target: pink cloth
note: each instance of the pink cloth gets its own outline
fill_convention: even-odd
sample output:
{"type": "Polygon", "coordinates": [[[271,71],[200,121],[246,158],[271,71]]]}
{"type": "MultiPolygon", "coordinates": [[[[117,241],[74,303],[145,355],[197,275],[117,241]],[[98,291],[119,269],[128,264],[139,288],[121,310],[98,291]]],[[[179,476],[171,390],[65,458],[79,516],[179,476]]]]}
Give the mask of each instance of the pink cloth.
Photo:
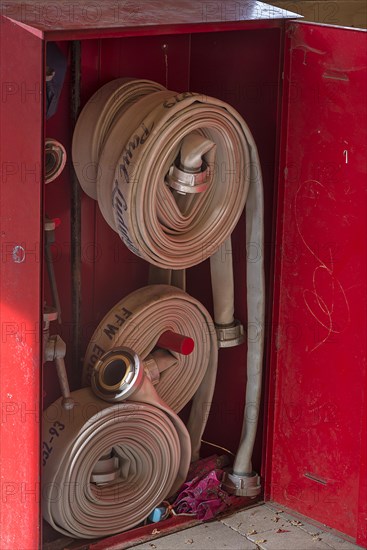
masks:
{"type": "Polygon", "coordinates": [[[190,469],[187,482],[183,485],[178,496],[172,506],[177,514],[184,513],[192,514],[202,521],[207,521],[212,519],[220,513],[224,511],[233,504],[233,499],[220,487],[223,474],[223,470],[217,468],[223,466],[221,458],[215,457],[209,457],[193,464],[190,469]]]}

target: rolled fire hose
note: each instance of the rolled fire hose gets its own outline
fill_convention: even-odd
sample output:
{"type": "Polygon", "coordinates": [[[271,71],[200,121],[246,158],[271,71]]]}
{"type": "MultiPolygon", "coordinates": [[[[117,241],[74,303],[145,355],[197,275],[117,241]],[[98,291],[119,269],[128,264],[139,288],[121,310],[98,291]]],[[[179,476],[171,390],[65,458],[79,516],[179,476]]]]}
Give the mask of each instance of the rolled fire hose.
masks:
{"type": "MultiPolygon", "coordinates": [[[[132,251],[152,264],[165,269],[183,269],[199,263],[210,256],[232,232],[242,212],[248,191],[250,162],[248,140],[248,127],[238,113],[226,103],[203,95],[192,93],[177,94],[173,91],[163,90],[139,96],[136,102],[129,95],[128,106],[122,107],[114,122],[99,140],[103,145],[99,157],[98,174],[91,184],[87,185],[84,178],[80,177],[81,186],[92,196],[96,187],[99,206],[106,220],[132,251]],[[185,192],[187,196],[177,196],[185,192]]],[[[94,162],[88,143],[89,127],[87,120],[98,128],[107,114],[104,108],[98,114],[93,97],[85,106],[77,124],[73,139],[73,161],[76,167],[94,162]]],[[[132,86],[130,82],[120,85],[118,96],[124,95],[126,86],[132,86]]],[[[110,95],[117,94],[115,89],[110,95]]],[[[104,87],[100,93],[104,95],[104,87]]]]}
{"type": "Polygon", "coordinates": [[[108,351],[124,346],[132,349],[144,361],[154,348],[160,336],[168,330],[193,338],[196,346],[190,355],[183,355],[172,352],[177,362],[160,374],[160,378],[154,387],[161,399],[177,413],[193,398],[188,427],[192,448],[192,459],[198,459],[202,435],[205,427],[209,406],[212,400],[216,378],[217,360],[217,340],[214,326],[210,316],[202,304],[178,288],[167,285],[152,285],[140,289],[123,298],[104,318],[97,328],[86,351],[83,372],[83,384],[89,384],[93,369],[99,359],[108,351]]]}
{"type": "Polygon", "coordinates": [[[107,536],[130,529],[142,522],[157,505],[176,491],[186,478],[190,460],[190,441],[186,428],[180,419],[159,398],[147,377],[141,387],[134,395],[134,401],[112,405],[96,397],[89,387],[71,393],[74,405],[71,409],[63,407],[62,397],[45,411],[43,421],[43,479],[42,492],[44,517],[58,532],[77,538],[95,538],[107,536]]]}

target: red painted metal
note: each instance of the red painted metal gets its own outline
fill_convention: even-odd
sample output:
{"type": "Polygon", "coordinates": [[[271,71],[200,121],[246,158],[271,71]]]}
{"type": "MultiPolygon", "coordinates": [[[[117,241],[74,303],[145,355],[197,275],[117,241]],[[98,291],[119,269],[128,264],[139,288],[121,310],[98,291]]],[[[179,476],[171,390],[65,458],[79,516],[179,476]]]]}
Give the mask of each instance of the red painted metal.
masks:
{"type": "Polygon", "coordinates": [[[40,402],[41,368],[40,336],[42,328],[41,298],[42,235],[41,230],[42,208],[43,122],[43,42],[10,21],[0,20],[0,71],[1,89],[0,112],[0,272],[0,322],[1,332],[0,355],[0,399],[1,409],[0,432],[0,487],[1,491],[0,520],[0,549],[36,548],[39,542],[40,488],[40,402]]]}
{"type": "Polygon", "coordinates": [[[275,408],[273,423],[269,423],[269,446],[268,497],[273,500],[349,535],[360,544],[366,544],[365,518],[366,494],[366,434],[363,428],[366,412],[366,243],[364,225],[366,218],[365,173],[366,121],[366,34],[358,31],[292,22],[287,28],[282,159],[280,173],[276,276],[276,291],[274,306],[272,390],[270,408],[275,408]]]}
{"type": "Polygon", "coordinates": [[[194,349],[195,345],[194,341],[192,338],[178,334],[172,331],[165,331],[160,337],[157,342],[157,347],[159,347],[173,351],[185,355],[190,355],[194,349]]]}
{"type": "Polygon", "coordinates": [[[98,37],[111,36],[116,28],[126,36],[130,34],[149,35],[158,33],[201,32],[209,30],[220,30],[224,27],[233,29],[251,21],[273,21],[297,17],[298,15],[256,0],[248,0],[244,2],[234,2],[230,0],[199,2],[191,0],[145,0],[142,4],[131,1],[121,2],[106,0],[100,3],[92,3],[85,0],[80,2],[66,0],[61,3],[54,3],[47,0],[26,0],[20,3],[16,0],[8,0],[1,5],[1,14],[48,35],[48,39],[76,39],[81,36],[98,37]]]}
{"type": "Polygon", "coordinates": [[[156,524],[150,524],[136,528],[131,531],[123,533],[98,541],[80,541],[67,545],[64,550],[122,550],[131,546],[145,543],[166,535],[172,534],[180,530],[192,527],[201,523],[197,518],[182,516],[175,516],[156,524]]]}
{"type": "MultiPolygon", "coordinates": [[[[90,541],[86,540],[69,543],[65,546],[64,550],[123,550],[130,547],[148,542],[158,538],[172,534],[183,529],[187,529],[204,523],[192,516],[177,515],[169,518],[161,522],[153,524],[149,524],[135,528],[128,532],[122,533],[96,541],[90,541]]],[[[231,496],[232,503],[231,512],[225,512],[218,517],[223,518],[227,517],[231,514],[246,507],[254,507],[258,505],[251,498],[231,496]]],[[[210,525],[210,522],[205,522],[206,525],[210,525]]]]}
{"type": "MultiPolygon", "coordinates": [[[[365,215],[362,176],[364,94],[365,36],[356,31],[293,23],[284,31],[282,19],[292,18],[292,14],[252,0],[197,3],[190,0],[144,1],[144,11],[139,4],[107,0],[100,4],[83,2],[15,1],[2,2],[0,13],[14,19],[1,18],[1,183],[1,329],[1,400],[2,550],[39,547],[39,426],[27,412],[33,407],[39,416],[41,310],[43,299],[51,300],[47,281],[42,295],[43,276],[41,222],[43,218],[41,172],[43,149],[43,105],[32,100],[31,91],[44,80],[44,42],[57,39],[67,57],[71,40],[82,39],[81,82],[82,106],[103,83],[123,75],[149,78],[178,91],[195,90],[229,101],[247,121],[258,145],[264,175],[266,219],[266,245],[264,251],[246,251],[265,255],[268,301],[266,334],[271,345],[271,369],[268,377],[267,414],[259,423],[267,425],[265,479],[267,497],[349,534],[361,544],[366,543],[362,520],[366,515],[366,449],[361,438],[366,432],[365,398],[362,362],[366,355],[364,336],[367,321],[363,312],[364,243],[356,222],[365,215]],[[281,151],[281,173],[287,168],[277,187],[279,108],[282,93],[283,43],[286,36],[281,151]],[[13,263],[10,244],[24,243],[28,256],[24,263],[13,263]],[[38,162],[35,177],[21,170],[38,162]],[[31,256],[34,243],[38,244],[39,256],[31,256]],[[277,213],[277,242],[272,238],[277,213]],[[37,327],[33,333],[22,334],[30,326],[37,327]],[[25,493],[36,486],[37,495],[25,493]],[[21,451],[24,460],[13,460],[21,451]],[[9,163],[18,163],[18,172],[9,163]],[[21,346],[27,351],[19,357],[21,346]]],[[[128,251],[104,221],[95,202],[84,194],[82,198],[82,345],[84,350],[101,318],[120,298],[148,282],[148,265],[128,251]]],[[[61,176],[45,188],[45,214],[62,222],[55,232],[54,264],[63,310],[61,333],[70,350],[72,331],[70,276],[70,151],[72,128],[70,121],[70,75],[68,71],[57,114],[46,123],[46,135],[60,140],[67,148],[69,163],[61,176]]],[[[246,383],[246,346],[220,351],[218,381],[204,439],[235,451],[240,436],[246,383]]],[[[246,323],[245,267],[246,263],[245,220],[242,216],[232,239],[236,288],[236,316],[246,323]]],[[[188,271],[188,290],[212,311],[208,261],[188,271]]],[[[52,365],[44,368],[45,405],[60,395],[52,365]]],[[[80,386],[81,365],[72,365],[67,354],[66,361],[72,390],[80,386]]],[[[255,447],[254,465],[258,472],[265,457],[261,429],[255,447]]],[[[116,544],[131,544],[138,531],[118,535],[116,544]]]]}

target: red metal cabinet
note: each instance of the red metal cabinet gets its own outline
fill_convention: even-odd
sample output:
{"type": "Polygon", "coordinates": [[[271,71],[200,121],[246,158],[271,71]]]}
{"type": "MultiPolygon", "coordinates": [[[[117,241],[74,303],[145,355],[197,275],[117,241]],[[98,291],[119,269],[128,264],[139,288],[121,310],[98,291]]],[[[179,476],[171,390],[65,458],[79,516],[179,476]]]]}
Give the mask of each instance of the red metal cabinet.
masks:
{"type": "MultiPolygon", "coordinates": [[[[123,295],[147,283],[147,265],[130,253],[104,222],[94,202],[80,192],[80,211],[71,176],[71,163],[58,180],[44,187],[43,144],[47,135],[65,143],[69,156],[73,123],[71,107],[75,78],[69,67],[56,116],[46,122],[44,112],[44,77],[46,42],[56,41],[67,57],[80,41],[81,105],[105,82],[121,76],[146,77],[180,91],[197,90],[231,103],[247,121],[258,145],[264,176],[266,220],[266,245],[263,251],[267,269],[267,350],[265,359],[264,404],[254,459],[255,467],[262,472],[266,497],[338,530],[361,544],[366,544],[366,330],[365,245],[366,34],[361,31],[287,21],[295,15],[259,2],[146,2],[139,4],[109,1],[98,3],[4,2],[1,7],[0,202],[1,273],[0,292],[1,349],[0,364],[1,419],[1,549],[34,549],[41,546],[40,495],[40,411],[60,394],[51,365],[41,368],[42,306],[50,291],[43,275],[43,215],[62,219],[52,254],[63,307],[63,323],[59,330],[68,345],[68,372],[72,389],[79,386],[81,367],[80,358],[98,321],[123,295]],[[81,286],[71,277],[71,266],[80,267],[81,286]],[[81,214],[80,242],[75,238],[81,214]]],[[[221,351],[217,385],[205,438],[235,451],[240,435],[244,402],[246,350],[242,347],[221,351]]],[[[234,249],[237,316],[245,322],[246,303],[245,282],[246,247],[243,216],[234,233],[234,249]]],[[[211,309],[206,262],[188,271],[188,290],[211,309]]]]}
{"type": "Polygon", "coordinates": [[[366,242],[363,227],[366,221],[366,34],[350,30],[302,24],[290,24],[286,40],[285,76],[277,232],[273,329],[271,402],[275,403],[273,423],[269,423],[270,450],[269,497],[351,536],[361,544],[366,544],[366,386],[366,242]]]}

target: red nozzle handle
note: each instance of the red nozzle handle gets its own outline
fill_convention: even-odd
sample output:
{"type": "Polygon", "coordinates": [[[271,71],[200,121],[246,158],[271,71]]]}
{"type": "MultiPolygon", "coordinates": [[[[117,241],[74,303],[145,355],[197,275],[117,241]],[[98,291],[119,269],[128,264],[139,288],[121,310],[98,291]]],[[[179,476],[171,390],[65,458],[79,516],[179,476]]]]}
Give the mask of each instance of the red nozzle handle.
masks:
{"type": "Polygon", "coordinates": [[[191,354],[194,349],[195,345],[194,341],[192,338],[176,333],[172,331],[168,330],[162,334],[159,338],[157,342],[157,347],[163,348],[169,350],[174,351],[183,355],[187,355],[191,354]]]}

